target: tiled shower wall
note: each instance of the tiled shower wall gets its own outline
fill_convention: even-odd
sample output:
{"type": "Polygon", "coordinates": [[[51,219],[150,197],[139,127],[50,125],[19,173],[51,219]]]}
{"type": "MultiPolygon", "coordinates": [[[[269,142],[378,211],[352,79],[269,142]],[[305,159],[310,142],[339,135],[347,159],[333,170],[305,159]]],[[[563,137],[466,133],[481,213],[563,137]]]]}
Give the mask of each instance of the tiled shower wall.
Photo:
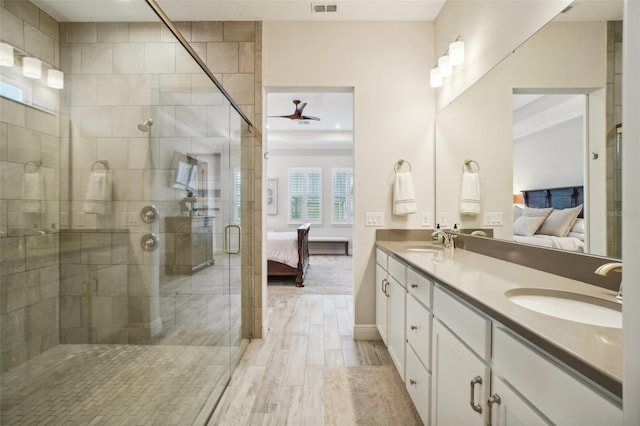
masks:
{"type": "MultiPolygon", "coordinates": [[[[60,169],[63,164],[60,154],[59,121],[57,115],[0,97],[0,349],[0,373],[10,369],[59,343],[59,219],[60,169]],[[42,177],[42,198],[39,202],[40,212],[25,212],[24,187],[25,173],[39,172],[42,177]],[[41,161],[40,167],[27,163],[41,161]]],[[[57,22],[29,2],[23,1],[5,1],[0,3],[0,39],[54,66],[59,67],[58,43],[59,35],[57,22]]],[[[59,91],[44,86],[40,81],[31,81],[33,91],[53,100],[52,105],[58,104],[59,91]]]]}
{"type": "Polygon", "coordinates": [[[616,125],[622,123],[622,47],[623,21],[609,21],[607,27],[607,103],[606,107],[607,129],[607,209],[608,213],[607,222],[607,256],[620,259],[622,256],[621,249],[622,225],[621,172],[621,162],[620,153],[616,148],[616,125]]]}

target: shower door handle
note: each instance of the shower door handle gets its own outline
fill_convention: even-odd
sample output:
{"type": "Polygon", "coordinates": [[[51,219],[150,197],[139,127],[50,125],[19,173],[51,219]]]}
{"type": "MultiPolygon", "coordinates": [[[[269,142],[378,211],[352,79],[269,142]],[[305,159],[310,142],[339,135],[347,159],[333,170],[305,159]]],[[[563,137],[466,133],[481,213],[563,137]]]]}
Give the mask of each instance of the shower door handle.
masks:
{"type": "Polygon", "coordinates": [[[239,254],[241,250],[242,232],[240,225],[227,225],[224,229],[224,240],[223,249],[226,254],[239,254]],[[237,234],[238,238],[237,245],[237,250],[232,252],[229,248],[229,240],[230,232],[231,228],[235,228],[238,230],[237,234]]]}

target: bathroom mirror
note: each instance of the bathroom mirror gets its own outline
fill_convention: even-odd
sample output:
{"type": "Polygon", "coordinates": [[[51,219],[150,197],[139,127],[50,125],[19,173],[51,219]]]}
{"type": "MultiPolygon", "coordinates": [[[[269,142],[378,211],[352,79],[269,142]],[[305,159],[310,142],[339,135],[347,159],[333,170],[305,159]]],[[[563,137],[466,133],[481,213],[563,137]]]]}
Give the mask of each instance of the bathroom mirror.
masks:
{"type": "MultiPolygon", "coordinates": [[[[584,253],[620,258],[619,197],[615,191],[616,176],[620,176],[620,168],[613,163],[622,139],[615,129],[621,118],[620,96],[621,66],[622,1],[602,1],[574,2],[571,9],[559,15],[513,52],[462,94],[438,112],[436,118],[436,218],[445,217],[447,227],[459,222],[462,228],[492,228],[495,238],[513,240],[514,232],[513,219],[514,203],[522,201],[514,197],[524,190],[584,186],[584,253]],[[559,131],[553,138],[562,139],[562,127],[568,123],[584,132],[577,136],[582,142],[565,161],[566,168],[582,175],[581,181],[564,177],[542,183],[533,179],[521,185],[523,166],[514,164],[522,154],[515,146],[524,137],[548,141],[550,132],[559,131]],[[459,215],[459,194],[462,165],[468,158],[480,164],[481,197],[482,213],[476,216],[459,215]],[[488,225],[488,217],[502,220],[502,225],[488,225]]],[[[529,177],[549,177],[560,167],[544,160],[559,158],[565,149],[554,145],[543,153],[541,144],[537,155],[542,160],[528,168],[529,177]]]]}

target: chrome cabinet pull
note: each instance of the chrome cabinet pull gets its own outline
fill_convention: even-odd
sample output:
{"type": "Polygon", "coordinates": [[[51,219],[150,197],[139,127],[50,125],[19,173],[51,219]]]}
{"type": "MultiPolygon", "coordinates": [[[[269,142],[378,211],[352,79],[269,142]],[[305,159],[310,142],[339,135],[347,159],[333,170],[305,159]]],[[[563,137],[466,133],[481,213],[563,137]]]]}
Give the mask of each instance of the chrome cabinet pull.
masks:
{"type": "Polygon", "coordinates": [[[387,279],[385,278],[383,278],[381,282],[381,290],[385,295],[386,297],[386,287],[387,279]]]}
{"type": "Polygon", "coordinates": [[[385,279],[384,282],[384,286],[383,291],[386,297],[390,297],[390,295],[387,290],[388,284],[389,286],[389,281],[385,279]]]}
{"type": "Polygon", "coordinates": [[[488,413],[487,414],[487,426],[492,426],[492,406],[495,402],[495,404],[499,404],[501,403],[501,399],[498,394],[495,394],[491,395],[487,402],[488,413]]]}
{"type": "Polygon", "coordinates": [[[475,403],[475,385],[478,384],[482,384],[482,378],[479,376],[475,376],[470,382],[470,405],[474,411],[478,413],[482,413],[482,406],[478,404],[475,403]]]}

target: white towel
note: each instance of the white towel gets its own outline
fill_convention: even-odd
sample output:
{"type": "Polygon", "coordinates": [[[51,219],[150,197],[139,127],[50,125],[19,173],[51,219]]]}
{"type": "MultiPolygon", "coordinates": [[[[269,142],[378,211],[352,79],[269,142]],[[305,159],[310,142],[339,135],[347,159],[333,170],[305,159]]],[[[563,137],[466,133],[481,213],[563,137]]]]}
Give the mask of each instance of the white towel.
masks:
{"type": "Polygon", "coordinates": [[[86,200],[84,204],[84,211],[87,213],[91,213],[101,215],[106,215],[110,213],[112,197],[112,175],[111,170],[97,170],[92,172],[88,183],[87,190],[86,200]]]}
{"type": "Polygon", "coordinates": [[[44,183],[42,174],[39,170],[34,172],[26,172],[24,176],[22,211],[25,213],[36,213],[40,214],[45,212],[45,202],[44,183]]]}
{"type": "Polygon", "coordinates": [[[480,187],[479,174],[476,172],[463,171],[460,195],[460,214],[469,215],[477,215],[481,212],[480,205],[480,187]]]}
{"type": "Polygon", "coordinates": [[[411,172],[398,172],[395,177],[395,181],[393,195],[393,214],[398,215],[404,215],[414,213],[416,212],[415,192],[411,172]]]}

